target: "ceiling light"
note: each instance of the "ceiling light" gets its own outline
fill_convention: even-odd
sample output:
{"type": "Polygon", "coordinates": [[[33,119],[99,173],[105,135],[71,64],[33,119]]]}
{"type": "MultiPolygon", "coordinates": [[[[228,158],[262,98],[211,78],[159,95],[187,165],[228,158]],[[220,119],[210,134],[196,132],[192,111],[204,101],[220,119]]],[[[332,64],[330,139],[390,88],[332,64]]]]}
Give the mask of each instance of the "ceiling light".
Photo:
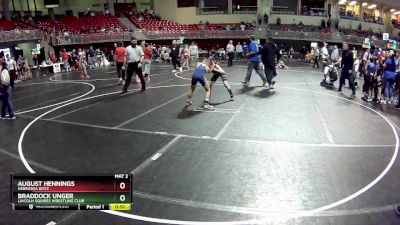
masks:
{"type": "Polygon", "coordinates": [[[391,13],[395,12],[395,9],[391,9],[390,12],[393,12],[391,13]]]}
{"type": "Polygon", "coordinates": [[[340,0],[339,3],[339,5],[343,5],[348,1],[346,0],[340,0]]]}
{"type": "Polygon", "coordinates": [[[363,8],[364,7],[368,5],[368,3],[364,3],[366,2],[362,3],[363,8]]]}
{"type": "Polygon", "coordinates": [[[357,4],[357,1],[353,1],[348,4],[352,6],[357,4]]]}
{"type": "Polygon", "coordinates": [[[373,5],[368,6],[368,9],[371,9],[376,8],[377,5],[375,4],[371,4],[373,5]]]}

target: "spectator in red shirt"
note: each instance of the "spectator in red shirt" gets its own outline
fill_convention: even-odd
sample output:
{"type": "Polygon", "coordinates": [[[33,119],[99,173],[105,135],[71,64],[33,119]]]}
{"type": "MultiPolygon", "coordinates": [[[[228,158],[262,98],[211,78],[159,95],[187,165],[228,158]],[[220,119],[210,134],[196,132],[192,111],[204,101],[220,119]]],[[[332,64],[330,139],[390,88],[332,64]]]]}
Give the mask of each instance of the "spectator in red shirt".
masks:
{"type": "Polygon", "coordinates": [[[151,46],[150,46],[144,41],[142,41],[141,46],[144,52],[144,54],[143,73],[146,80],[148,82],[150,79],[149,75],[151,70],[151,65],[152,53],[151,46]]]}
{"type": "Polygon", "coordinates": [[[61,54],[62,62],[63,62],[63,66],[67,72],[70,71],[71,71],[71,69],[69,63],[69,57],[68,53],[64,48],[61,54]]]}
{"type": "Polygon", "coordinates": [[[125,54],[126,50],[124,46],[123,48],[123,42],[120,42],[116,45],[118,46],[115,51],[116,62],[117,68],[117,72],[119,80],[118,85],[120,85],[124,83],[125,77],[125,68],[123,68],[123,67],[125,60],[125,54]]]}

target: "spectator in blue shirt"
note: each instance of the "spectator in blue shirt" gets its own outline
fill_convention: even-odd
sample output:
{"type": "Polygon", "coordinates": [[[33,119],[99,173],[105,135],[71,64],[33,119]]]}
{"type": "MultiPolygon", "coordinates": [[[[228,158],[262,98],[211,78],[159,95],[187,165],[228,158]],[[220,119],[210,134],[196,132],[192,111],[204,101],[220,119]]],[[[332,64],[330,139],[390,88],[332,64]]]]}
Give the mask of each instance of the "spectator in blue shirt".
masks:
{"type": "Polygon", "coordinates": [[[248,46],[246,42],[243,42],[242,49],[243,47],[243,55],[246,56],[248,52],[248,46]]]}
{"type": "Polygon", "coordinates": [[[385,95],[387,103],[389,103],[393,94],[393,86],[395,81],[396,75],[396,67],[395,63],[396,63],[395,59],[394,54],[392,51],[390,54],[390,58],[388,58],[385,62],[384,67],[383,65],[384,71],[383,77],[384,83],[385,95]]]}
{"type": "Polygon", "coordinates": [[[361,98],[362,100],[370,102],[372,101],[372,94],[373,82],[374,78],[376,75],[377,71],[377,67],[375,63],[375,58],[373,57],[370,58],[370,63],[368,64],[366,69],[366,73],[364,77],[364,83],[363,87],[364,97],[361,98]]]}
{"type": "Polygon", "coordinates": [[[259,75],[263,82],[262,86],[266,86],[267,80],[263,70],[260,69],[260,62],[261,60],[259,55],[258,54],[258,45],[255,40],[255,36],[251,35],[250,39],[249,50],[247,54],[246,55],[248,58],[248,66],[247,73],[245,79],[242,83],[244,86],[248,86],[250,82],[251,75],[253,70],[254,69],[258,75],[259,75]]]}
{"type": "MultiPolygon", "coordinates": [[[[400,78],[400,50],[398,50],[397,53],[397,61],[396,66],[397,80],[399,80],[400,78]]],[[[400,110],[400,90],[398,94],[398,99],[396,107],[396,109],[400,110]]]]}

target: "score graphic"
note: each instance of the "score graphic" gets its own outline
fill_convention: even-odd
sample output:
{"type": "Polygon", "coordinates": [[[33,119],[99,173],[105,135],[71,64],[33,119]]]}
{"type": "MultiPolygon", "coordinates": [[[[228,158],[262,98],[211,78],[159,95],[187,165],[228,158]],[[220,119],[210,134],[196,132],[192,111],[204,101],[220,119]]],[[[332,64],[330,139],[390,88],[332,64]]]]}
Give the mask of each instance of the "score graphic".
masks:
{"type": "Polygon", "coordinates": [[[132,202],[132,174],[95,175],[54,174],[48,175],[31,175],[11,174],[11,203],[14,210],[130,210],[132,202]]]}

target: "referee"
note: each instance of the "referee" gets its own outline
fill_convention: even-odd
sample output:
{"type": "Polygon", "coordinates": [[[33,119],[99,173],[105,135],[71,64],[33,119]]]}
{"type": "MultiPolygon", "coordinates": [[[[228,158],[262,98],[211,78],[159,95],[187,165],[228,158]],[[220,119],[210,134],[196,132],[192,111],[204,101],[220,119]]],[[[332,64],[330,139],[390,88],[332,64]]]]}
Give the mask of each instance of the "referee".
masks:
{"type": "Polygon", "coordinates": [[[128,88],[131,82],[132,77],[134,72],[137,74],[140,80],[142,86],[141,90],[145,92],[145,82],[142,71],[142,63],[144,59],[144,54],[143,49],[139,46],[137,45],[137,41],[135,37],[131,37],[131,45],[126,48],[125,57],[126,57],[127,69],[126,71],[127,75],[124,87],[122,93],[123,94],[127,93],[128,88]]]}
{"type": "Polygon", "coordinates": [[[355,82],[355,77],[353,72],[354,64],[354,59],[352,51],[349,50],[348,45],[345,41],[343,44],[342,58],[341,65],[342,70],[339,82],[339,85],[338,92],[342,93],[342,87],[344,84],[346,79],[350,80],[349,81],[349,85],[352,91],[351,99],[352,98],[354,98],[356,93],[355,92],[355,85],[354,80],[355,82]]]}

